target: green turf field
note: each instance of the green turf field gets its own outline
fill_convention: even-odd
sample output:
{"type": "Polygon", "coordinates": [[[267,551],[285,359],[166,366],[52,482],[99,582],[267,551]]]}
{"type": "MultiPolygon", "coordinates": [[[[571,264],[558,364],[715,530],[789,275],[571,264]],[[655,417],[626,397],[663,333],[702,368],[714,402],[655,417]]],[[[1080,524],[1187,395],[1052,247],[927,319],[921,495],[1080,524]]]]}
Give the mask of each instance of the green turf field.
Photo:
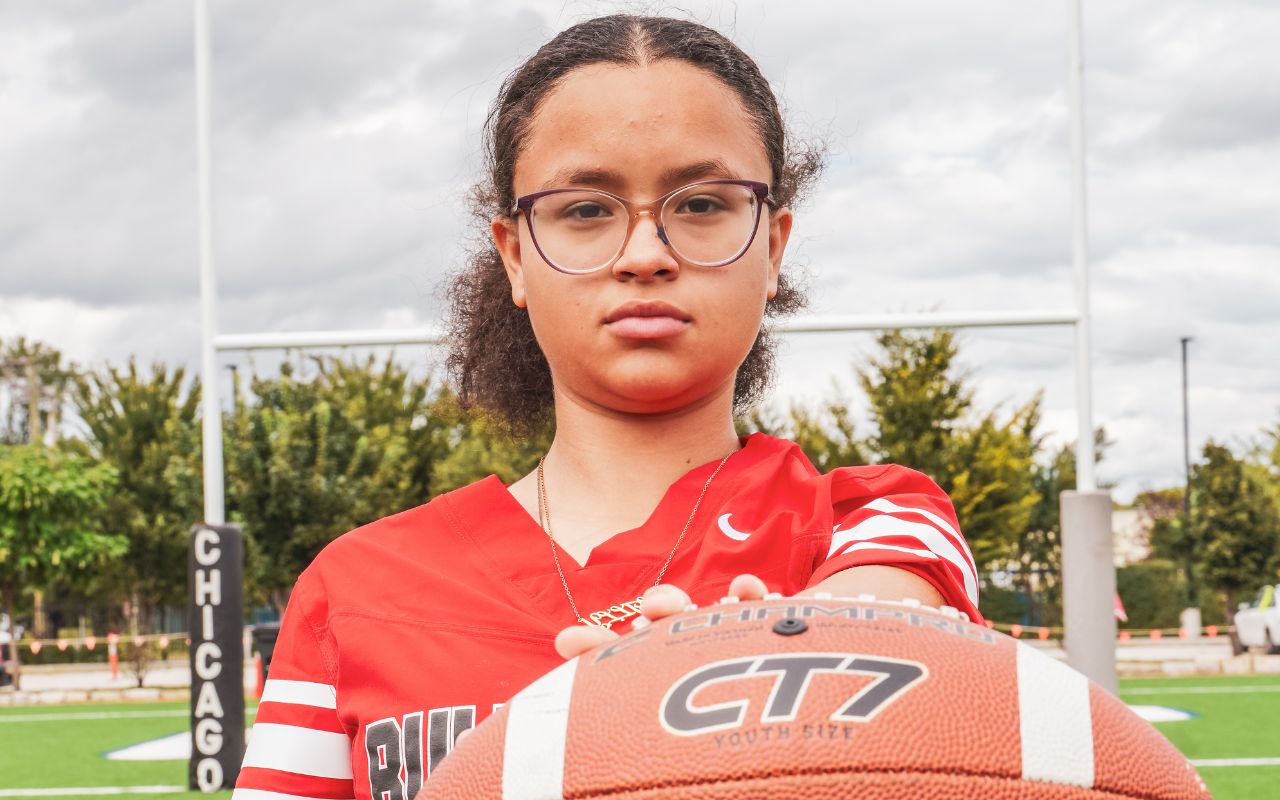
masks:
{"type": "MultiPolygon", "coordinates": [[[[104,752],[183,731],[187,721],[186,703],[157,704],[47,706],[0,708],[0,800],[15,797],[56,797],[62,800],[99,799],[105,796],[197,799],[198,793],[141,792],[76,794],[74,788],[148,787],[181,786],[186,782],[186,761],[128,762],[103,759],[104,752]],[[68,793],[20,794],[21,789],[66,788],[68,793]]],[[[1201,762],[1200,771],[1218,800],[1261,800],[1280,797],[1280,675],[1127,680],[1122,682],[1121,697],[1131,704],[1166,706],[1195,712],[1199,718],[1157,725],[1191,759],[1201,762]],[[1249,758],[1271,762],[1264,765],[1248,764],[1249,758]]],[[[227,799],[227,792],[212,796],[227,799]]]]}
{"type": "MultiPolygon", "coordinates": [[[[0,798],[38,796],[19,793],[21,789],[142,787],[185,786],[187,773],[187,761],[114,761],[102,757],[103,753],[183,731],[188,727],[188,703],[113,704],[85,704],[58,706],[28,706],[0,708],[0,798]]],[[[37,795],[65,800],[100,800],[104,797],[142,797],[158,800],[211,797],[226,800],[231,792],[203,795],[197,792],[159,792],[136,788],[124,792],[112,793],[37,795]]],[[[248,709],[247,720],[252,721],[253,708],[248,709]]]]}
{"type": "Polygon", "coordinates": [[[1183,709],[1201,715],[1193,720],[1157,724],[1158,728],[1186,755],[1198,764],[1199,770],[1217,800],[1267,800],[1280,797],[1280,676],[1241,676],[1237,677],[1194,677],[1174,679],[1137,679],[1121,681],[1121,697],[1130,704],[1159,705],[1183,709]],[[1229,762],[1251,760],[1271,762],[1265,765],[1233,764],[1229,762]]]}

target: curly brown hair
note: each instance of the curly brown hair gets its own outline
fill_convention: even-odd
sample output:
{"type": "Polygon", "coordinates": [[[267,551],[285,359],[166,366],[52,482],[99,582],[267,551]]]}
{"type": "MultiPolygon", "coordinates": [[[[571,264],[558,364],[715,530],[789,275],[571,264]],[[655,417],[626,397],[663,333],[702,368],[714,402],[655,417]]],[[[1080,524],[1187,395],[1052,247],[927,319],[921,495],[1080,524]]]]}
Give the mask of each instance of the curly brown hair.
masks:
{"type": "MultiPolygon", "coordinates": [[[[539,103],[573,70],[589,64],[606,63],[635,67],[666,59],[679,59],[706,70],[738,94],[763,143],[772,170],[771,194],[779,206],[791,206],[801,199],[822,171],[825,153],[821,147],[791,144],[774,92],[754,61],[723,35],[698,23],[665,17],[611,15],[576,24],[555,36],[506,79],[491,109],[485,127],[486,176],[471,189],[470,204],[476,229],[472,252],[464,269],[452,277],[445,292],[452,309],[446,327],[450,349],[445,365],[464,407],[480,407],[518,433],[531,432],[546,423],[554,404],[550,368],[536,340],[527,310],[513,305],[502,260],[488,233],[493,217],[508,214],[514,202],[513,172],[539,103]]],[[[766,323],[735,375],[734,411],[741,413],[758,402],[773,375],[775,344],[766,323]]],[[[805,307],[807,294],[784,274],[780,276],[776,295],[765,305],[766,322],[805,307]]]]}

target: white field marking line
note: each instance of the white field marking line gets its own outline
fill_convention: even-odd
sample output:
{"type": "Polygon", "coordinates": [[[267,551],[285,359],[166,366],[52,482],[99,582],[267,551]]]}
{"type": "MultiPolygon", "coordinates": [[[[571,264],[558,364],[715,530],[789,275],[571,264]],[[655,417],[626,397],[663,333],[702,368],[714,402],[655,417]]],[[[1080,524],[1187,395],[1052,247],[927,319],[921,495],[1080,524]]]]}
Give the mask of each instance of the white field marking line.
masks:
{"type": "Polygon", "coordinates": [[[1153,687],[1121,688],[1119,694],[1124,695],[1198,694],[1222,694],[1268,692],[1280,692],[1280,685],[1260,685],[1254,686],[1240,685],[1238,686],[1191,686],[1179,688],[1171,687],[1153,687]]]}
{"type": "Polygon", "coordinates": [[[1228,767],[1251,766],[1280,766],[1280,757],[1271,757],[1267,758],[1212,759],[1190,760],[1195,767],[1228,767]]]}
{"type": "Polygon", "coordinates": [[[19,789],[6,789],[0,790],[0,797],[50,797],[96,795],[156,794],[179,793],[188,791],[186,786],[143,785],[145,786],[88,787],[35,788],[19,789]]]}
{"type": "Polygon", "coordinates": [[[0,724],[14,722],[37,722],[71,720],[100,720],[132,718],[185,717],[190,715],[189,709],[173,709],[169,710],[141,711],[60,713],[36,714],[0,715],[0,724]]]}

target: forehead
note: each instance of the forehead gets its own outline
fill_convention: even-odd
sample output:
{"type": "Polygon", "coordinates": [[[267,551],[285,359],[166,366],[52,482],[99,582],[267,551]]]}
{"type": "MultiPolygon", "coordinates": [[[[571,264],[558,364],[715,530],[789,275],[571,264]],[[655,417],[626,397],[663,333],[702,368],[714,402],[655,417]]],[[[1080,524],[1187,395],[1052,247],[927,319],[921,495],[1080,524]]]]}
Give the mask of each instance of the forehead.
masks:
{"type": "Polygon", "coordinates": [[[599,181],[619,190],[658,191],[661,176],[699,162],[722,162],[735,177],[771,181],[770,166],[764,146],[737,93],[708,72],[682,61],[665,60],[638,67],[596,63],[574,70],[540,102],[514,169],[516,195],[544,189],[574,173],[610,174],[615,177],[599,181]]]}

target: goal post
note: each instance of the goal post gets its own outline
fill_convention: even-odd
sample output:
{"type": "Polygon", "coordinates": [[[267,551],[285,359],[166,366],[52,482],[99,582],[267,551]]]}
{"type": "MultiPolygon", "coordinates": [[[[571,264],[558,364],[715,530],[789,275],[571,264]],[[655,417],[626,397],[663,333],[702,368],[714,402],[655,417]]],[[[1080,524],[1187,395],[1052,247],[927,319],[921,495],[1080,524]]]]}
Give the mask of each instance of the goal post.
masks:
{"type": "MultiPolygon", "coordinates": [[[[1066,0],[1068,48],[1068,94],[1070,107],[1073,304],[1068,308],[1031,310],[802,317],[776,325],[775,330],[790,335],[896,329],[1037,326],[1072,326],[1074,334],[1073,359],[1077,432],[1076,453],[1077,491],[1062,495],[1063,586],[1065,641],[1069,663],[1109,690],[1117,689],[1114,659],[1115,619],[1111,612],[1111,596],[1104,597],[1106,612],[1096,596],[1101,591],[1114,591],[1115,571],[1110,556],[1110,494],[1097,488],[1092,413],[1084,103],[1081,0],[1066,0]]],[[[202,328],[201,362],[203,422],[204,526],[225,524],[224,473],[218,371],[218,354],[233,351],[327,347],[439,344],[444,334],[438,327],[371,330],[252,333],[220,333],[217,329],[217,286],[212,237],[212,212],[209,87],[209,33],[207,0],[194,0],[194,34],[198,239],[202,328]]]]}

